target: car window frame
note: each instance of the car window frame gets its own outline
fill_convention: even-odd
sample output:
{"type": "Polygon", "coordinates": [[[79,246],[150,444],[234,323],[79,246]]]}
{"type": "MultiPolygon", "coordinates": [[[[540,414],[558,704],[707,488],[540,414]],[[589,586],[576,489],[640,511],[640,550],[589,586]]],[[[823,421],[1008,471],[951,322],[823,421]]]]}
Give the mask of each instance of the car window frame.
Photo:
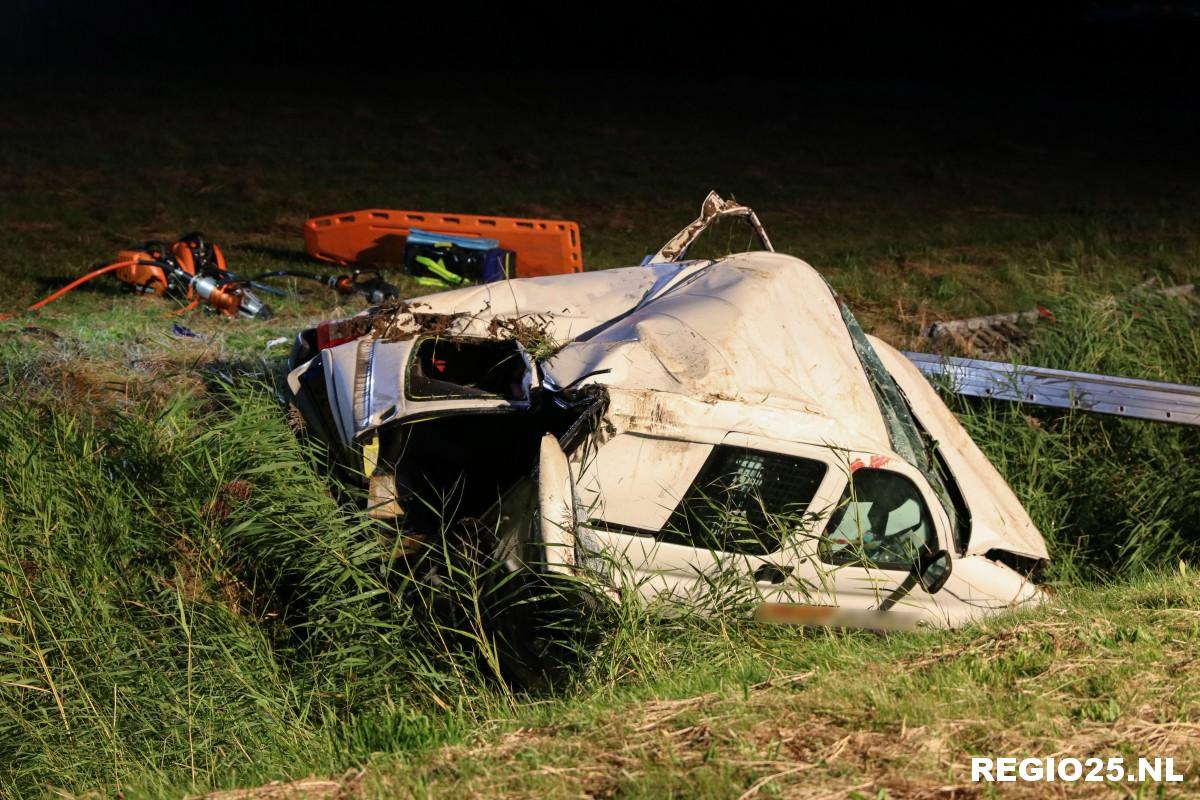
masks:
{"type": "MultiPolygon", "coordinates": [[[[819,490],[826,479],[831,467],[826,461],[806,456],[723,442],[714,446],[707,459],[693,478],[663,527],[654,534],[654,538],[661,543],[676,545],[736,556],[765,557],[783,550],[789,543],[789,537],[781,536],[773,540],[773,548],[746,548],[732,549],[707,546],[703,541],[687,540],[680,534],[672,534],[667,530],[671,522],[683,512],[683,505],[704,474],[721,455],[723,451],[737,451],[761,454],[765,457],[807,462],[821,466],[822,472],[813,489],[812,496],[806,500],[803,516],[810,517],[813,504],[819,490]]],[[[766,545],[765,537],[760,542],[766,545]]]]}
{"type": "Polygon", "coordinates": [[[910,572],[913,565],[883,564],[872,564],[861,559],[832,561],[825,558],[822,543],[831,532],[830,526],[853,474],[859,466],[895,474],[906,480],[916,488],[933,525],[934,541],[931,550],[945,549],[954,557],[953,549],[947,545],[952,542],[949,518],[937,496],[920,470],[900,458],[893,456],[889,457],[866,453],[846,453],[847,462],[843,464],[836,495],[824,519],[820,530],[814,538],[813,557],[821,566],[833,569],[857,568],[890,572],[910,572]],[[877,466],[871,467],[864,466],[872,463],[872,459],[876,460],[877,466]]]}
{"type": "MultiPolygon", "coordinates": [[[[581,527],[609,535],[619,535],[653,540],[656,547],[684,548],[736,558],[746,558],[758,560],[771,559],[785,553],[795,552],[798,559],[807,559],[813,557],[819,537],[827,524],[833,509],[843,490],[845,465],[837,449],[826,446],[780,440],[753,434],[730,432],[716,440],[696,438],[653,436],[638,430],[623,430],[614,435],[629,435],[671,440],[712,447],[714,451],[721,446],[737,447],[790,458],[800,458],[824,463],[825,471],[806,512],[811,515],[811,528],[795,541],[785,540],[775,549],[766,553],[743,553],[720,550],[659,538],[662,531],[608,522],[602,528],[589,519],[580,522],[581,527]]],[[[687,489],[691,488],[706,464],[707,460],[688,480],[687,489]]],[[[574,474],[578,483],[581,479],[581,471],[574,474]]]]}
{"type": "MultiPolygon", "coordinates": [[[[532,361],[520,344],[512,340],[496,340],[460,335],[421,335],[414,338],[406,356],[406,362],[403,368],[403,389],[405,402],[415,404],[452,403],[457,404],[501,404],[515,408],[528,407],[532,401],[533,379],[536,374],[532,361]],[[476,393],[426,394],[420,391],[414,391],[414,369],[418,366],[423,347],[432,342],[435,347],[439,344],[474,346],[502,346],[511,342],[513,346],[513,354],[524,364],[521,397],[509,397],[503,394],[480,390],[476,393]]],[[[439,382],[436,377],[425,375],[422,370],[421,381],[439,382]]],[[[463,385],[448,381],[440,381],[452,386],[463,385]]]]}

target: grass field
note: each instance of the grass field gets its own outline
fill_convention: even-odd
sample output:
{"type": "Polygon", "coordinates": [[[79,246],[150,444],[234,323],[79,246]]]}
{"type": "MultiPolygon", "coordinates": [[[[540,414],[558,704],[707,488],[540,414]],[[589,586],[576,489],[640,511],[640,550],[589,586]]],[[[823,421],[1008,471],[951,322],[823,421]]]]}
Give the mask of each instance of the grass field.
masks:
{"type": "Polygon", "coordinates": [[[908,347],[925,321],[1046,306],[1056,313],[1021,359],[1042,365],[1200,384],[1200,333],[1195,306],[1130,290],[1147,281],[1181,284],[1200,276],[1199,187],[1165,159],[1139,158],[1078,134],[1047,145],[1061,119],[1039,116],[1040,138],[981,113],[909,118],[899,101],[854,107],[822,96],[743,120],[719,114],[705,127],[659,122],[659,104],[613,116],[602,102],[576,109],[566,89],[510,109],[480,98],[476,116],[495,125],[462,125],[453,114],[411,113],[420,98],[384,103],[346,99],[317,110],[307,98],[277,92],[270,103],[200,97],[148,126],[136,111],[171,101],[151,90],[133,102],[60,89],[51,100],[0,98],[0,387],[0,751],[0,796],[178,797],[300,779],[312,796],[987,797],[989,791],[969,782],[969,755],[1173,756],[1189,781],[1181,786],[1015,785],[1002,795],[1194,796],[1200,761],[1200,558],[1200,437],[1195,429],[957,401],[955,407],[1051,541],[1056,602],[1041,611],[954,633],[883,635],[762,628],[730,613],[706,621],[630,610],[607,622],[607,636],[570,685],[548,696],[509,693],[468,648],[448,647],[381,569],[386,555],[350,509],[338,506],[312,453],[295,438],[271,388],[286,350],[266,342],[362,307],[300,283],[267,323],[165,315],[167,302],[132,297],[102,279],[29,316],[22,309],[131,242],[202,230],[222,245],[238,272],[308,266],[298,229],[308,215],[371,206],[568,217],[580,221],[588,269],[634,264],[692,218],[710,187],[756,208],[777,248],[817,265],[873,333],[908,347]],[[177,321],[201,336],[172,336],[177,321]]]}

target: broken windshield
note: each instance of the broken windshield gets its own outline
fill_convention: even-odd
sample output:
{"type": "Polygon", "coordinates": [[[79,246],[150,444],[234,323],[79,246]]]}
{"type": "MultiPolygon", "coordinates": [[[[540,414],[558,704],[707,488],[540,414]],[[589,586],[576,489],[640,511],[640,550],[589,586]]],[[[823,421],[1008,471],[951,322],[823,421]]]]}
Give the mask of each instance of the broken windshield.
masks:
{"type": "Polygon", "coordinates": [[[879,358],[863,330],[846,304],[838,297],[838,304],[858,357],[868,378],[884,421],[893,449],[906,461],[918,469],[925,477],[937,496],[949,519],[957,548],[962,551],[966,538],[956,505],[936,461],[930,445],[899,387],[879,358]]]}

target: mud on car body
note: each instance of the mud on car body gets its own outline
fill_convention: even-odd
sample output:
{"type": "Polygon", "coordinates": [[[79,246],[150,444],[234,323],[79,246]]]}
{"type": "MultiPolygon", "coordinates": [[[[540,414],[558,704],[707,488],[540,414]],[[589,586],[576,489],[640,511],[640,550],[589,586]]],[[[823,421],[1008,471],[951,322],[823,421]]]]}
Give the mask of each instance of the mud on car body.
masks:
{"type": "Polygon", "coordinates": [[[458,520],[486,520],[487,553],[512,574],[574,576],[601,593],[628,586],[650,599],[669,595],[697,605],[720,586],[751,593],[763,619],[870,627],[951,626],[1043,599],[1033,579],[1048,558],[1045,542],[1014,494],[917,369],[890,345],[866,335],[816,269],[796,258],[766,250],[687,261],[687,247],[712,219],[741,214],[762,232],[751,211],[710,195],[699,219],[640,267],[496,282],[427,296],[305,331],[296,341],[289,382],[295,404],[348,478],[364,485],[369,514],[413,543],[436,539],[458,520]]]}

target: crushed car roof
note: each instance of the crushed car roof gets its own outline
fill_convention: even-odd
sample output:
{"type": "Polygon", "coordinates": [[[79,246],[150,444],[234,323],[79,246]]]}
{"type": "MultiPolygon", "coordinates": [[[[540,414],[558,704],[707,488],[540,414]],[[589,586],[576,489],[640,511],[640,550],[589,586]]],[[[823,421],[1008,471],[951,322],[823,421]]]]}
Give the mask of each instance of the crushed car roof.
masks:
{"type": "Polygon", "coordinates": [[[760,407],[776,420],[785,411],[791,424],[775,433],[784,438],[865,451],[892,452],[885,424],[832,292],[816,270],[798,258],[774,253],[753,251],[714,261],[665,263],[586,274],[511,280],[427,296],[395,312],[398,319],[431,313],[453,317],[445,332],[452,335],[494,336],[493,320],[520,318],[531,321],[550,340],[563,346],[541,366],[548,389],[599,383],[618,390],[668,392],[710,403],[725,402],[760,407]]]}
{"type": "Polygon", "coordinates": [[[678,393],[705,402],[725,401],[791,412],[806,418],[787,438],[861,450],[891,450],[883,419],[832,292],[814,268],[792,256],[758,252],[735,255],[712,263],[685,277],[676,285],[586,339],[567,346],[544,366],[547,378],[560,386],[596,382],[622,389],[678,393]]]}

